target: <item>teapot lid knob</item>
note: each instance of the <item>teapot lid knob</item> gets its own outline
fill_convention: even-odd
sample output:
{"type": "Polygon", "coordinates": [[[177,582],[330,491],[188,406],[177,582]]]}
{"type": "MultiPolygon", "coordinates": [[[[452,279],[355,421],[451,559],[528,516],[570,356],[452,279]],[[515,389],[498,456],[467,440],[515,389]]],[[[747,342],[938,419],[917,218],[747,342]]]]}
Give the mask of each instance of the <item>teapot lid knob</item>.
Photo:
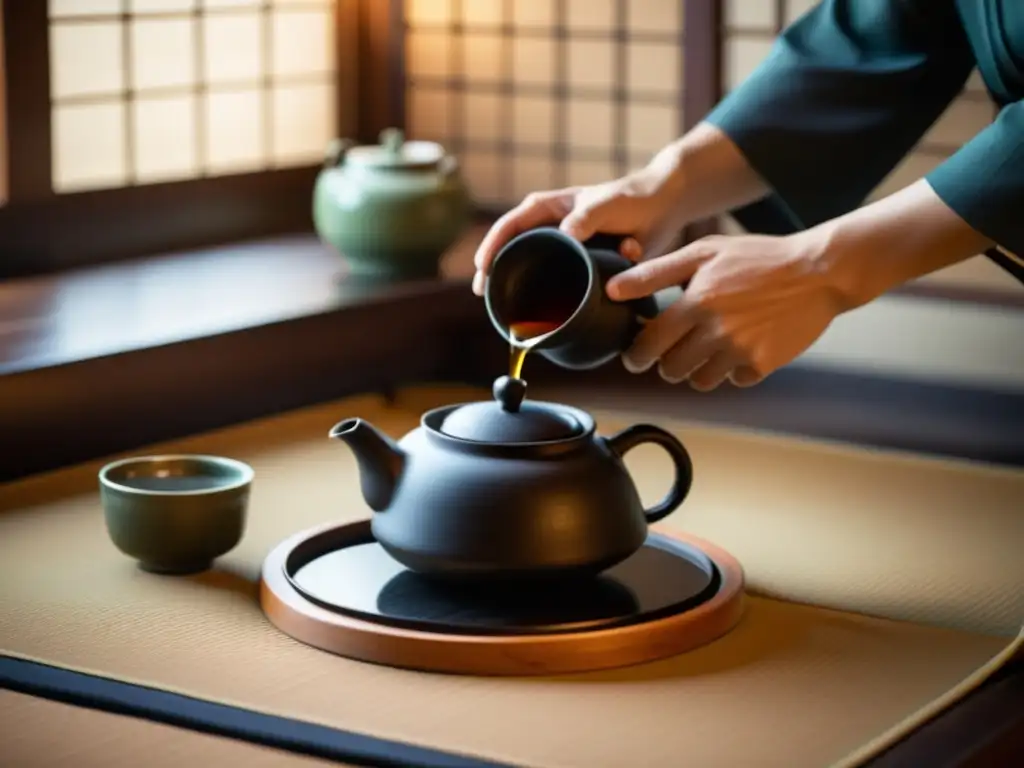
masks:
{"type": "Polygon", "coordinates": [[[493,386],[493,395],[504,411],[514,413],[519,411],[526,394],[526,384],[524,380],[507,376],[502,376],[496,380],[493,386]]]}
{"type": "Polygon", "coordinates": [[[386,128],[380,132],[379,141],[387,153],[393,156],[397,156],[401,153],[404,143],[404,133],[401,129],[395,128],[386,128]]]}
{"type": "Polygon", "coordinates": [[[564,410],[553,404],[524,402],[528,384],[522,379],[501,376],[493,384],[493,400],[460,405],[446,415],[439,430],[447,436],[479,443],[506,444],[540,443],[566,440],[586,433],[586,429],[571,409],[564,410]]]}

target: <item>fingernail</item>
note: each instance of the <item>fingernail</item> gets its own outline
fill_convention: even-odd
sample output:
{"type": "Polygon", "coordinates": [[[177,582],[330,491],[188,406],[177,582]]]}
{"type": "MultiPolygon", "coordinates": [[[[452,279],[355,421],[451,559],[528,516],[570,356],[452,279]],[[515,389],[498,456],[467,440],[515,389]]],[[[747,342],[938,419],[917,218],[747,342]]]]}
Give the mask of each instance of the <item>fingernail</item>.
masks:
{"type": "Polygon", "coordinates": [[[678,384],[686,380],[686,377],[674,377],[667,374],[666,373],[660,364],[658,368],[658,373],[660,378],[668,383],[673,385],[678,384]]]}
{"type": "Polygon", "coordinates": [[[472,283],[472,292],[478,296],[483,296],[483,278],[482,273],[478,272],[474,275],[472,283]]]}
{"type": "Polygon", "coordinates": [[[636,361],[625,355],[621,357],[624,368],[629,372],[635,374],[643,373],[651,368],[655,361],[650,361],[645,363],[636,361]]]}

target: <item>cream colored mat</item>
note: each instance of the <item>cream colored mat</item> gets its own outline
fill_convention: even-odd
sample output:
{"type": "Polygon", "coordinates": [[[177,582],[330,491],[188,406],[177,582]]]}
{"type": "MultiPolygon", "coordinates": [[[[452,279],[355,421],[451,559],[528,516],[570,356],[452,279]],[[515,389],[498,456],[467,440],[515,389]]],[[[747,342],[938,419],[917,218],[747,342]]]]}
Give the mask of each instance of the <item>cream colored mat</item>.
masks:
{"type": "Polygon", "coordinates": [[[195,764],[209,768],[337,768],[338,764],[141,720],[80,708],[8,691],[0,691],[0,720],[3,736],[0,758],[8,768],[177,768],[195,764]]]}
{"type": "MultiPolygon", "coordinates": [[[[254,600],[261,559],[274,544],[297,530],[326,521],[366,517],[348,449],[325,438],[332,423],[356,414],[397,436],[414,426],[423,408],[487,393],[436,387],[404,393],[393,408],[374,397],[357,398],[180,442],[173,450],[218,452],[251,461],[257,472],[247,537],[212,573],[185,579],[146,575],[115,551],[106,539],[95,489],[95,464],[0,488],[0,603],[0,650],[389,738],[542,768],[621,766],[703,766],[823,766],[839,762],[944,695],[1007,648],[1024,614],[1024,565],[1017,555],[1024,532],[1023,473],[911,458],[696,426],[674,425],[693,454],[697,478],[691,499],[669,523],[708,537],[739,556],[756,596],[739,628],[710,646],[671,660],[613,672],[557,678],[497,680],[412,673],[335,658],[287,639],[267,624],[254,600]]],[[[630,454],[629,463],[646,500],[663,491],[667,461],[646,447],[630,454]]],[[[628,415],[598,415],[605,432],[631,423],[628,415]]]]}

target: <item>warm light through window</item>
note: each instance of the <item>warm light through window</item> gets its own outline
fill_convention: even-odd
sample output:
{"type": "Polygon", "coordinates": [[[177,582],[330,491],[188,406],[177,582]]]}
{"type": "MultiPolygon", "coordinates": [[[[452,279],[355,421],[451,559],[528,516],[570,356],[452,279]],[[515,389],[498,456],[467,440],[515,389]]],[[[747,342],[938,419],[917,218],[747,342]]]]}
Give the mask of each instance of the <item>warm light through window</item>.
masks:
{"type": "Polygon", "coordinates": [[[646,161],[656,150],[679,135],[682,129],[682,3],[677,0],[569,0],[561,4],[545,0],[475,0],[454,4],[444,0],[406,0],[407,114],[411,136],[441,141],[461,158],[475,200],[498,209],[515,203],[527,193],[557,185],[603,181],[646,161]]]}
{"type": "Polygon", "coordinates": [[[319,163],[328,141],[337,134],[334,0],[50,0],[51,96],[53,104],[53,186],[61,192],[190,179],[206,176],[319,163]]]}

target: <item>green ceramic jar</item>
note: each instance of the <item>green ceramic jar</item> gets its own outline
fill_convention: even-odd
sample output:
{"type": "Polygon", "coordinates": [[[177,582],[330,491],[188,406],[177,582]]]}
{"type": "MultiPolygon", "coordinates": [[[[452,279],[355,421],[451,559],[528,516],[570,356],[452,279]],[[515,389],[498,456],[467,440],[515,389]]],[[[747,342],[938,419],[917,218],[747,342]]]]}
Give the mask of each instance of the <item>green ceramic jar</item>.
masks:
{"type": "Polygon", "coordinates": [[[313,207],[314,224],[321,239],[339,252],[356,275],[392,279],[428,278],[438,276],[440,256],[464,233],[470,218],[470,199],[456,159],[437,143],[422,141],[406,141],[400,129],[389,129],[382,132],[379,145],[358,146],[346,139],[333,142],[315,184],[313,207]]]}

